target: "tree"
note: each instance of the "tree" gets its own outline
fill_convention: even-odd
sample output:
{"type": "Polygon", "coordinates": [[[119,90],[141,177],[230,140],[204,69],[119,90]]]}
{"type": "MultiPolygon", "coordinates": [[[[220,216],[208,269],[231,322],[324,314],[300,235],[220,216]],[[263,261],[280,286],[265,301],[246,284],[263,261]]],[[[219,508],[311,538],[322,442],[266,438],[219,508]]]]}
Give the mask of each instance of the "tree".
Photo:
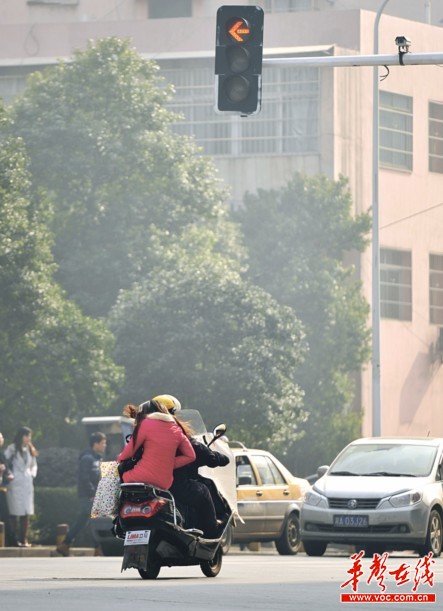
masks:
{"type": "Polygon", "coordinates": [[[234,216],[241,224],[250,258],[249,277],[281,303],[291,307],[304,324],[309,350],[298,379],[305,393],[305,408],[308,413],[304,438],[298,441],[288,451],[298,471],[308,474],[323,462],[329,462],[343,445],[359,434],[360,415],[353,410],[353,400],[355,396],[355,376],[369,356],[368,306],[362,294],[360,283],[355,279],[353,265],[343,263],[351,251],[360,252],[366,247],[366,235],[371,224],[367,214],[352,217],[352,203],[346,180],[332,181],[323,176],[310,178],[297,174],[281,190],[259,190],[257,194],[246,195],[244,206],[234,216]]]}
{"type": "Polygon", "coordinates": [[[121,372],[112,361],[113,338],[102,323],[86,318],[75,304],[67,300],[63,292],[53,279],[55,266],[51,252],[52,237],[47,228],[51,218],[51,208],[43,193],[32,192],[23,143],[18,139],[7,135],[11,128],[4,109],[0,107],[0,333],[2,349],[0,353],[0,373],[2,384],[0,399],[1,427],[6,435],[11,436],[22,423],[32,427],[37,435],[56,445],[59,440],[58,435],[65,422],[77,421],[85,413],[100,413],[109,406],[121,381],[121,372]]]}
{"type": "Polygon", "coordinates": [[[294,314],[241,276],[244,248],[239,239],[239,229],[228,217],[222,192],[211,161],[202,157],[193,140],[174,134],[170,123],[177,119],[164,108],[170,92],[159,78],[155,64],[142,59],[125,42],[113,38],[90,43],[86,51],[76,53],[72,63],[63,63],[32,76],[25,92],[11,108],[12,135],[22,137],[29,155],[33,189],[45,189],[53,202],[54,216],[50,224],[55,240],[53,251],[58,267],[56,278],[82,311],[97,318],[108,319],[116,338],[115,352],[118,363],[126,368],[126,383],[119,396],[121,402],[140,401],[160,392],[175,392],[191,406],[201,408],[211,424],[221,417],[216,408],[223,407],[223,417],[232,430],[248,441],[273,443],[275,448],[298,435],[302,416],[302,394],[297,383],[297,371],[302,359],[303,330],[294,314]]]}
{"type": "Polygon", "coordinates": [[[222,228],[224,195],[218,185],[214,169],[209,160],[197,154],[198,149],[192,140],[173,133],[169,125],[178,118],[164,107],[172,92],[158,75],[158,68],[153,62],[142,59],[126,41],[110,38],[90,43],[85,51],[77,51],[72,62],[64,62],[30,77],[26,91],[17,99],[12,110],[14,133],[23,138],[31,161],[30,168],[34,188],[43,188],[51,194],[56,207],[53,228],[55,236],[54,254],[58,265],[57,278],[73,300],[92,316],[105,316],[115,301],[120,289],[127,288],[150,270],[151,261],[146,232],[150,224],[168,231],[174,238],[192,224],[219,227],[219,248],[224,248],[224,237],[229,231],[222,228]]]}
{"type": "Polygon", "coordinates": [[[303,329],[291,309],[280,305],[265,292],[242,279],[237,263],[213,251],[213,244],[216,239],[211,232],[193,229],[172,247],[165,248],[161,245],[168,242],[160,234],[153,235],[151,246],[159,261],[147,278],[122,294],[111,314],[110,322],[117,339],[117,360],[126,367],[127,378],[122,401],[140,401],[164,392],[177,395],[186,407],[199,409],[208,425],[214,426],[222,420],[229,425],[229,438],[264,447],[282,448],[298,436],[303,419],[302,394],[296,380],[303,354],[303,329]]]}

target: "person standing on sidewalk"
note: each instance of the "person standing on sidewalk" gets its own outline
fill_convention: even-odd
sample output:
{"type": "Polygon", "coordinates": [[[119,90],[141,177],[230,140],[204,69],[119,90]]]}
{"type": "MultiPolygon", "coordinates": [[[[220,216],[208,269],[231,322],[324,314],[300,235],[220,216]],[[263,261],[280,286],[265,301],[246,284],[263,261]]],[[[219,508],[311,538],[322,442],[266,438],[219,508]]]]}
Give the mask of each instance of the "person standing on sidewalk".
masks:
{"type": "Polygon", "coordinates": [[[105,433],[99,432],[95,432],[90,435],[90,447],[81,454],[79,459],[78,476],[78,495],[80,503],[80,510],[74,523],[68,532],[63,542],[57,546],[56,551],[65,557],[70,555],[70,547],[72,543],[81,530],[89,523],[93,501],[98,483],[100,479],[100,465],[106,449],[107,442],[105,433]]]}
{"type": "Polygon", "coordinates": [[[32,443],[32,430],[26,426],[22,426],[18,430],[15,436],[14,443],[7,447],[4,454],[9,463],[11,469],[14,476],[7,488],[7,499],[10,517],[10,523],[13,536],[17,537],[19,546],[29,547],[30,543],[28,542],[27,537],[29,522],[29,516],[34,515],[34,486],[33,481],[37,474],[37,457],[38,453],[32,443]],[[19,532],[17,528],[17,518],[19,522],[19,532]]]}
{"type": "Polygon", "coordinates": [[[4,446],[4,438],[2,433],[0,431],[0,520],[5,524],[5,542],[7,547],[14,546],[14,547],[18,546],[18,542],[16,536],[14,536],[11,530],[9,509],[7,502],[7,492],[9,483],[13,480],[14,477],[7,460],[1,448],[4,446]]]}

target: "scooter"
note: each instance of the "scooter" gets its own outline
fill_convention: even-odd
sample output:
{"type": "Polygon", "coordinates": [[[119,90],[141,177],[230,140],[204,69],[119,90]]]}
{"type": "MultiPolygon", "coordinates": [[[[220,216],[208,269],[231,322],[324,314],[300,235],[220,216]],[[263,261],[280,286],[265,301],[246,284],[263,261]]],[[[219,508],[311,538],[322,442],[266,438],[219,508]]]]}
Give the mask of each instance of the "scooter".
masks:
{"type": "Polygon", "coordinates": [[[208,577],[218,576],[222,566],[223,550],[222,545],[223,537],[237,514],[236,499],[235,461],[226,441],[222,439],[227,427],[223,424],[213,430],[213,438],[208,442],[205,435],[203,439],[208,446],[215,444],[217,450],[229,455],[232,461],[226,467],[214,469],[201,466],[200,471],[213,496],[217,510],[219,523],[219,536],[215,539],[206,539],[196,525],[196,517],[188,507],[177,504],[172,494],[168,491],[143,483],[135,483],[121,484],[120,506],[118,515],[114,521],[113,535],[124,540],[122,570],[135,568],[143,579],[156,579],[162,567],[199,565],[204,575],[208,577]]]}

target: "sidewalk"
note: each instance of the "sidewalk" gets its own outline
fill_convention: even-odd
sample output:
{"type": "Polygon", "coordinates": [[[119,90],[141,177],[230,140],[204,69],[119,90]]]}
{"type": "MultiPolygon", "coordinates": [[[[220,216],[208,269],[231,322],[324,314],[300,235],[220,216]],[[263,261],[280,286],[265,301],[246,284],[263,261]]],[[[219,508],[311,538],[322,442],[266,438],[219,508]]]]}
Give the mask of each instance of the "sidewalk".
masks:
{"type": "MultiPolygon", "coordinates": [[[[61,558],[62,556],[55,551],[55,546],[41,546],[38,545],[30,547],[0,547],[0,558],[24,557],[28,558],[33,557],[56,557],[61,558]]],[[[70,550],[70,556],[94,556],[95,551],[94,548],[78,548],[72,547],[70,550]]]]}

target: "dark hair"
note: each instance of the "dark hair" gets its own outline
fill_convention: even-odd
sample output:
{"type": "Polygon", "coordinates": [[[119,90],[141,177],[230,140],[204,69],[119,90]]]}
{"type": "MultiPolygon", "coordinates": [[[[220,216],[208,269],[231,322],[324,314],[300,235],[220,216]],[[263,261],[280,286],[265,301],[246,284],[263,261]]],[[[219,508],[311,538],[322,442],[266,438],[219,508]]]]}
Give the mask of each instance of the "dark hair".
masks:
{"type": "Polygon", "coordinates": [[[176,423],[181,429],[184,434],[189,440],[193,438],[194,432],[190,424],[190,423],[180,420],[177,416],[173,415],[173,417],[176,423]]]}
{"type": "MultiPolygon", "coordinates": [[[[23,457],[22,441],[24,436],[32,435],[33,430],[25,426],[23,426],[18,429],[13,442],[15,446],[15,453],[20,453],[23,457]]],[[[34,446],[30,442],[29,446],[29,450],[32,456],[37,456],[38,454],[34,446]]]]}
{"type": "Polygon", "coordinates": [[[132,416],[135,420],[135,424],[133,432],[132,437],[133,446],[135,446],[138,432],[140,424],[144,420],[146,415],[158,412],[166,414],[170,414],[166,407],[162,405],[159,401],[153,399],[144,402],[136,409],[136,413],[132,412],[132,416]]]}
{"type": "Polygon", "coordinates": [[[95,443],[99,443],[106,439],[106,435],[104,433],[100,432],[92,432],[89,439],[91,449],[95,443]]]}

